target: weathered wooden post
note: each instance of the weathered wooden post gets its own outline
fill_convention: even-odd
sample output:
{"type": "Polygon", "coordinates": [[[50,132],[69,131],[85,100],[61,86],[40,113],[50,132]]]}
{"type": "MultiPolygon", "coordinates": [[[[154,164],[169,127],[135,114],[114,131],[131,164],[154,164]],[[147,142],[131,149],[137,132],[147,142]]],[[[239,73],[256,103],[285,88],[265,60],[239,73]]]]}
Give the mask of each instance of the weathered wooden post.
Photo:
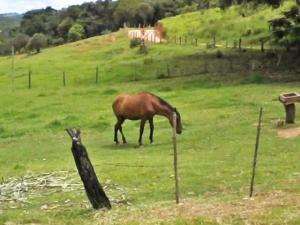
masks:
{"type": "Polygon", "coordinates": [[[28,89],[31,89],[31,70],[29,70],[28,77],[28,89]]]}
{"type": "Polygon", "coordinates": [[[64,70],[63,73],[63,86],[66,86],[66,75],[64,70]]]}
{"type": "Polygon", "coordinates": [[[295,123],[296,108],[295,104],[296,102],[300,102],[300,93],[294,92],[296,93],[288,93],[282,94],[279,96],[279,100],[284,106],[286,114],[286,120],[285,120],[287,124],[290,124],[295,123]]]}
{"type": "Polygon", "coordinates": [[[98,76],[99,78],[99,68],[97,64],[96,71],[96,76],[95,81],[97,85],[98,82],[98,78],[99,80],[98,76]]]}
{"type": "Polygon", "coordinates": [[[176,132],[177,122],[177,116],[175,112],[173,114],[173,148],[174,152],[173,150],[174,157],[173,161],[174,169],[175,187],[175,198],[177,205],[179,202],[179,194],[180,196],[179,189],[178,173],[177,160],[178,162],[177,153],[177,141],[176,136],[177,136],[176,132]]]}
{"type": "Polygon", "coordinates": [[[242,49],[242,40],[243,39],[239,38],[239,42],[238,47],[240,52],[242,49]]]}
{"type": "Polygon", "coordinates": [[[85,190],[88,198],[94,209],[98,209],[103,208],[111,209],[111,204],[102,187],[98,180],[93,167],[88,156],[85,146],[82,144],[79,130],[71,129],[66,129],[67,133],[69,134],[72,139],[72,148],[71,148],[78,172],[84,185],[85,190]]]}
{"type": "Polygon", "coordinates": [[[263,112],[263,108],[261,106],[260,110],[258,123],[257,128],[257,132],[255,148],[253,161],[252,170],[252,174],[250,186],[250,192],[249,196],[252,197],[254,188],[255,173],[256,171],[257,157],[259,145],[260,135],[261,130],[262,116],[263,112]]]}
{"type": "Polygon", "coordinates": [[[295,116],[296,108],[294,103],[291,104],[285,105],[284,104],[286,115],[286,123],[290,124],[295,123],[295,116]]]}

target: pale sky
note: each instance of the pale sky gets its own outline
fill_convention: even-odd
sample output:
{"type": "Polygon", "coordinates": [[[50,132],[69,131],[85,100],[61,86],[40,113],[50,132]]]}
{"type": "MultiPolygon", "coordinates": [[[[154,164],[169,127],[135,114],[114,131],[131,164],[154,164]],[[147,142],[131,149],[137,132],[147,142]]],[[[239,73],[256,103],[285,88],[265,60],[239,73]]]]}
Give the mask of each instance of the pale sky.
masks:
{"type": "Polygon", "coordinates": [[[18,13],[23,13],[30,10],[35,9],[46,8],[44,7],[51,6],[52,8],[59,9],[72,5],[80,4],[86,2],[90,2],[94,0],[0,0],[0,14],[7,13],[17,12],[18,13]]]}

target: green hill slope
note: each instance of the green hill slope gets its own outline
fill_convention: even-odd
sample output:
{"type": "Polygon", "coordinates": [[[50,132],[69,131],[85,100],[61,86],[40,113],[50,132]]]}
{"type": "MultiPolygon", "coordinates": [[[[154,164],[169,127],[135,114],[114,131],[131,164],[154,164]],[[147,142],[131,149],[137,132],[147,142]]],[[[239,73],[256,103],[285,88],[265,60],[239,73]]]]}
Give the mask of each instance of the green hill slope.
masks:
{"type": "Polygon", "coordinates": [[[294,5],[296,1],[285,1],[280,8],[275,9],[270,6],[262,5],[258,7],[254,8],[248,5],[233,6],[225,10],[221,10],[220,8],[216,8],[189,13],[163,19],[162,22],[167,29],[167,32],[170,37],[177,36],[184,36],[197,38],[202,41],[206,41],[211,40],[212,36],[216,34],[217,41],[223,42],[236,40],[240,38],[251,40],[256,40],[259,38],[267,35],[269,30],[268,20],[278,17],[282,11],[284,11],[294,5]]]}

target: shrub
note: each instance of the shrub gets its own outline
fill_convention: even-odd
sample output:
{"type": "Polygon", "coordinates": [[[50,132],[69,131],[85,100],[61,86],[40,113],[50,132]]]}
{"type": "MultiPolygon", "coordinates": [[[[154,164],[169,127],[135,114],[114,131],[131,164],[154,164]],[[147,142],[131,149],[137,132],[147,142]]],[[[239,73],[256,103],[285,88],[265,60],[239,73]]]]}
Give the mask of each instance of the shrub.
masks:
{"type": "Polygon", "coordinates": [[[29,36],[25,34],[19,33],[21,34],[19,34],[14,38],[13,43],[14,46],[16,51],[20,52],[21,50],[21,49],[25,48],[29,40],[29,36]]]}
{"type": "Polygon", "coordinates": [[[133,38],[135,39],[131,39],[130,42],[130,48],[134,48],[141,45],[141,40],[138,38],[133,38]]]}
{"type": "Polygon", "coordinates": [[[85,34],[85,32],[83,26],[79,24],[74,24],[70,29],[68,33],[68,40],[72,42],[80,40],[84,38],[85,34]]]}
{"type": "Polygon", "coordinates": [[[37,34],[34,34],[32,38],[30,38],[26,46],[26,49],[30,50],[28,51],[35,50],[36,50],[38,54],[42,48],[47,46],[47,38],[44,34],[40,33],[35,33],[37,34]]]}
{"type": "Polygon", "coordinates": [[[60,38],[53,39],[51,42],[51,44],[56,46],[64,44],[64,42],[65,42],[63,38],[60,37],[60,38]]]}

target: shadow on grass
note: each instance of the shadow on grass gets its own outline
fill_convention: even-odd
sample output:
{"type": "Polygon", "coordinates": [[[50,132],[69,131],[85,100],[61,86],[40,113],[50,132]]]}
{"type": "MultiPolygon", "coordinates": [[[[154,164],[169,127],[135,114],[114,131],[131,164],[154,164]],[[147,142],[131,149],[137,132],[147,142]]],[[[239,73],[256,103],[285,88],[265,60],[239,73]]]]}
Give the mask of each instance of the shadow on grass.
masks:
{"type": "Polygon", "coordinates": [[[127,150],[154,150],[152,149],[162,146],[164,146],[168,143],[155,143],[151,144],[146,142],[145,141],[141,147],[137,142],[131,142],[133,143],[121,144],[123,143],[117,144],[113,144],[115,143],[110,144],[106,144],[101,146],[102,149],[111,150],[120,150],[118,151],[127,150]]]}

